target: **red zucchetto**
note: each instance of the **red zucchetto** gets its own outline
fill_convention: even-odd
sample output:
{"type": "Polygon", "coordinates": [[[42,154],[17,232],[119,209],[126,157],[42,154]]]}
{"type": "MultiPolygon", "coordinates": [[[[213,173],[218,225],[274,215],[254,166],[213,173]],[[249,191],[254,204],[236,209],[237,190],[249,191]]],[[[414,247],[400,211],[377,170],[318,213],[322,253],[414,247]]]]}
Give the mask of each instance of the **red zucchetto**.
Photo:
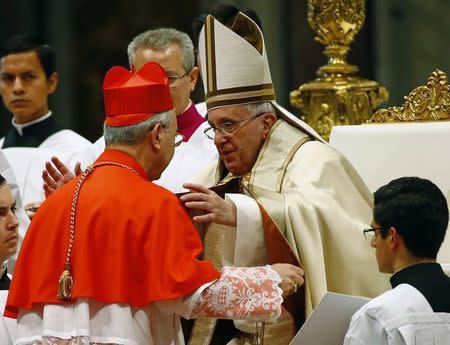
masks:
{"type": "Polygon", "coordinates": [[[159,64],[152,62],[147,63],[137,72],[130,71],[121,66],[115,66],[108,71],[104,79],[103,87],[106,121],[106,125],[116,127],[128,126],[137,124],[146,120],[156,113],[167,111],[173,109],[168,78],[162,67],[159,64]]]}

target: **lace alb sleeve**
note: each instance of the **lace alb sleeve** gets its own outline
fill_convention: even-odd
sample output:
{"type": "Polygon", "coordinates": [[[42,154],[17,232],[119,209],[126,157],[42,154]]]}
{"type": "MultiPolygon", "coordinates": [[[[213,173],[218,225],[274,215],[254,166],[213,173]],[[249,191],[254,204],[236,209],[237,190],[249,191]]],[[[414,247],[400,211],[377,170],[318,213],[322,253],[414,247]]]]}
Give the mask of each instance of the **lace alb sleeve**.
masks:
{"type": "Polygon", "coordinates": [[[280,277],[269,265],[262,267],[223,267],[220,278],[204,290],[196,304],[190,318],[205,316],[226,319],[242,319],[258,321],[265,321],[274,322],[281,315],[282,291],[278,286],[281,281],[280,277]]]}

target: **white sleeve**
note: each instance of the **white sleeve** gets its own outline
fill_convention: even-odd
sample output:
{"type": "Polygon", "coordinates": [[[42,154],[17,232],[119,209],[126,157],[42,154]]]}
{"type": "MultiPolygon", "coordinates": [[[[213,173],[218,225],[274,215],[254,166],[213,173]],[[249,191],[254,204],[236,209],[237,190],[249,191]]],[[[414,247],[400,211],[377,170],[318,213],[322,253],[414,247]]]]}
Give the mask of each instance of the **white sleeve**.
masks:
{"type": "Polygon", "coordinates": [[[267,265],[267,253],[261,213],[257,202],[251,197],[241,194],[225,194],[225,200],[235,204],[237,212],[236,228],[232,228],[224,234],[224,248],[223,265],[250,267],[267,265]]]}
{"type": "Polygon", "coordinates": [[[10,333],[5,321],[4,322],[3,316],[0,315],[0,334],[1,344],[4,345],[13,345],[10,333]]]}
{"type": "Polygon", "coordinates": [[[163,312],[167,314],[177,314],[187,319],[189,318],[199,299],[204,290],[215,282],[214,282],[209,282],[203,285],[193,292],[185,296],[172,300],[167,300],[154,302],[154,306],[155,306],[163,312]]]}
{"type": "Polygon", "coordinates": [[[384,329],[380,323],[375,319],[366,313],[364,306],[363,309],[361,309],[352,317],[349,328],[345,336],[343,345],[354,345],[377,344],[387,344],[387,335],[384,329]]]}

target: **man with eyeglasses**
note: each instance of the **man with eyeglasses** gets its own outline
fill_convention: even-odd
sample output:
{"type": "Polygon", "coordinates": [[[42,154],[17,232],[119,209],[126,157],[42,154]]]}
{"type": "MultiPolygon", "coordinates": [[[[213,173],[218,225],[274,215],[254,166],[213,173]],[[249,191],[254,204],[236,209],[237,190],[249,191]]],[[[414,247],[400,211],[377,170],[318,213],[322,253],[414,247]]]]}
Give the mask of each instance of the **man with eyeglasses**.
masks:
{"type": "Polygon", "coordinates": [[[371,241],[371,245],[374,249],[379,272],[392,274],[390,281],[393,289],[381,295],[369,302],[354,314],[343,345],[376,344],[410,344],[409,339],[416,339],[415,344],[448,344],[450,333],[450,314],[444,315],[434,313],[450,313],[450,279],[436,261],[437,255],[445,236],[449,218],[449,213],[446,199],[438,187],[428,180],[415,177],[402,177],[383,186],[374,193],[373,227],[363,230],[364,236],[371,241]],[[433,326],[422,333],[427,335],[426,341],[414,332],[427,324],[433,326]],[[444,316],[439,325],[434,323],[440,316],[444,316]],[[447,336],[444,338],[436,337],[440,331],[447,336]]]}
{"type": "MultiPolygon", "coordinates": [[[[344,157],[327,145],[313,129],[277,104],[273,86],[262,32],[251,19],[240,13],[229,29],[209,15],[201,32],[199,46],[203,81],[210,128],[204,132],[214,141],[220,157],[220,162],[195,183],[184,184],[192,192],[181,197],[186,207],[204,213],[195,215],[192,220],[209,226],[205,238],[205,256],[216,258],[219,264],[232,264],[246,266],[269,263],[273,260],[301,264],[305,272],[306,284],[286,304],[298,328],[319,302],[327,291],[375,297],[388,288],[387,281],[380,279],[374,264],[374,259],[368,252],[369,246],[360,235],[360,229],[369,223],[371,214],[371,195],[365,184],[351,165],[344,157]],[[215,186],[218,193],[205,187],[215,186]]],[[[271,344],[288,344],[292,338],[286,329],[265,340],[271,344]]],[[[236,327],[247,333],[247,339],[252,339],[252,333],[263,334],[262,329],[236,323],[236,327]]]]}
{"type": "MultiPolygon", "coordinates": [[[[167,168],[156,182],[175,193],[184,191],[182,184],[191,178],[197,175],[208,166],[218,159],[217,152],[211,142],[204,134],[204,130],[208,127],[203,114],[199,113],[190,98],[190,93],[194,90],[198,77],[198,69],[195,65],[195,61],[193,43],[187,34],[171,28],[162,28],[146,31],[136,36],[130,43],[127,50],[130,68],[137,71],[147,62],[155,62],[160,64],[168,74],[171,94],[177,119],[178,131],[184,138],[175,151],[174,157],[167,168]]],[[[62,174],[67,182],[74,176],[57,158],[53,159],[56,169],[48,162],[46,166],[48,173],[44,172],[46,193],[50,195],[55,186],[60,183],[62,174]]],[[[97,158],[104,149],[104,138],[102,137],[93,144],[92,149],[82,153],[80,159],[83,166],[87,166],[97,158]]],[[[76,174],[81,172],[80,165],[77,165],[76,174]]]]}

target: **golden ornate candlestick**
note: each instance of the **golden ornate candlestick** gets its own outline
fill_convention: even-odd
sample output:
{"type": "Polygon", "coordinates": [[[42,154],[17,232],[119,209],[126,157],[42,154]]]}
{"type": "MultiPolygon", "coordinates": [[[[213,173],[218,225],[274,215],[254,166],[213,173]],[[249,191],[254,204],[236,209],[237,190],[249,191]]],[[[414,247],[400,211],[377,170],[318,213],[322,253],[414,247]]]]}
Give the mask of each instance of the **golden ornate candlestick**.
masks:
{"type": "Polygon", "coordinates": [[[334,125],[360,124],[367,121],[371,116],[375,108],[388,99],[388,92],[376,82],[362,78],[356,75],[359,67],[346,63],[346,56],[350,48],[349,46],[363,25],[365,18],[365,0],[308,0],[308,21],[316,35],[315,40],[326,46],[324,53],[328,58],[328,63],[317,71],[318,79],[302,85],[290,93],[290,100],[292,105],[301,110],[303,118],[327,140],[334,125]]]}

